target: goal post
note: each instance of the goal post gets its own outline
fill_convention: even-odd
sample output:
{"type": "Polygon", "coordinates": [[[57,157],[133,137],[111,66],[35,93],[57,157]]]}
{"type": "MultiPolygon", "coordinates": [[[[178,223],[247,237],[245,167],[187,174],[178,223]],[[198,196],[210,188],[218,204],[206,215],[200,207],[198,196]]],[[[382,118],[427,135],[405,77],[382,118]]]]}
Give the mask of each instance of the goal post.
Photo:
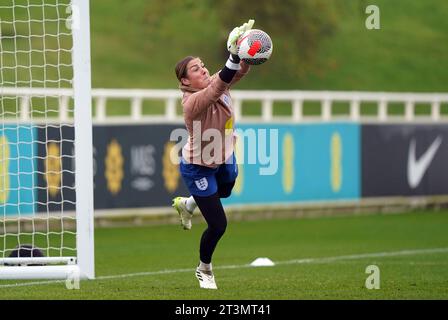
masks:
{"type": "Polygon", "coordinates": [[[94,221],[93,198],[93,151],[91,95],[91,74],[90,51],[90,33],[89,0],[72,0],[73,34],[73,53],[74,87],[75,148],[76,188],[76,209],[77,231],[76,239],[77,245],[77,263],[80,269],[80,274],[81,278],[94,278],[94,221]]]}
{"type": "Polygon", "coordinates": [[[3,0],[0,4],[0,279],[91,279],[95,278],[94,257],[93,165],[91,87],[89,0],[3,0]],[[34,254],[34,250],[11,257],[11,253],[18,252],[25,245],[40,249],[44,256],[34,254]]]}

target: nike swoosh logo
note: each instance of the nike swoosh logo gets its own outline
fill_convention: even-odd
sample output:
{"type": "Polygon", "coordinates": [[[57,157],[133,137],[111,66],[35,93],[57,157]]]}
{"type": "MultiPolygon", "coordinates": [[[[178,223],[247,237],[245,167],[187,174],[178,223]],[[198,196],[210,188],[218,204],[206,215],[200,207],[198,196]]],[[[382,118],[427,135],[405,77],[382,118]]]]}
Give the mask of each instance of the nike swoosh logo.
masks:
{"type": "Polygon", "coordinates": [[[431,163],[442,142],[442,137],[438,136],[424,154],[417,160],[415,155],[416,147],[416,143],[415,138],[411,140],[408,154],[407,173],[407,177],[409,185],[414,190],[420,183],[424,175],[431,163]]]}

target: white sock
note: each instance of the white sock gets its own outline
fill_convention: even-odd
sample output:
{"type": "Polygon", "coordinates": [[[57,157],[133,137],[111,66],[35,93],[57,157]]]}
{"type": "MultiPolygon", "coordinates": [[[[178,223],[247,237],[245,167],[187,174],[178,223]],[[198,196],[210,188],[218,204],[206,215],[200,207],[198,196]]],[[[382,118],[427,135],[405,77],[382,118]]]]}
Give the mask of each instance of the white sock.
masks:
{"type": "Polygon", "coordinates": [[[191,212],[193,212],[197,206],[197,204],[196,204],[194,199],[193,196],[189,196],[191,197],[187,198],[186,202],[185,202],[187,210],[191,212]]]}
{"type": "Polygon", "coordinates": [[[212,271],[212,265],[211,263],[207,264],[202,262],[201,260],[199,264],[199,269],[203,271],[212,271]]]}

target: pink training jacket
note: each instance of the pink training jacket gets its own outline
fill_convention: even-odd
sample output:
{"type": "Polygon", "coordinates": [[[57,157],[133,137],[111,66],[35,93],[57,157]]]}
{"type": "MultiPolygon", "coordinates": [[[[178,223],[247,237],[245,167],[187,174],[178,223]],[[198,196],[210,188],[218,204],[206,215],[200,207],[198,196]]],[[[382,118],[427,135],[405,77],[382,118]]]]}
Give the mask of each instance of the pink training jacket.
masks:
{"type": "Polygon", "coordinates": [[[181,85],[180,88],[184,94],[182,100],[183,111],[185,124],[189,134],[188,140],[182,150],[182,156],[186,162],[212,168],[215,168],[231,157],[234,151],[234,145],[236,141],[236,137],[234,134],[234,113],[229,88],[247,74],[250,69],[249,65],[241,63],[241,68],[235,75],[230,85],[221,80],[217,72],[212,76],[210,85],[203,89],[197,89],[181,85]]]}

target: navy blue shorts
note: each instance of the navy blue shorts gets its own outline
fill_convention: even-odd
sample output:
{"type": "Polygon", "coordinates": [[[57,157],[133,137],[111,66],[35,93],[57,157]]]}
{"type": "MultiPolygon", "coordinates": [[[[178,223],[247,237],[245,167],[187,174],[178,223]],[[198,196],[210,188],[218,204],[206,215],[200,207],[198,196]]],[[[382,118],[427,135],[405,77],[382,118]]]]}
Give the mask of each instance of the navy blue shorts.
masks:
{"type": "Polygon", "coordinates": [[[180,171],[183,178],[191,195],[205,197],[215,194],[218,190],[218,185],[233,182],[235,181],[238,175],[238,167],[234,153],[225,163],[216,168],[212,168],[188,163],[182,158],[180,164],[180,171]]]}

